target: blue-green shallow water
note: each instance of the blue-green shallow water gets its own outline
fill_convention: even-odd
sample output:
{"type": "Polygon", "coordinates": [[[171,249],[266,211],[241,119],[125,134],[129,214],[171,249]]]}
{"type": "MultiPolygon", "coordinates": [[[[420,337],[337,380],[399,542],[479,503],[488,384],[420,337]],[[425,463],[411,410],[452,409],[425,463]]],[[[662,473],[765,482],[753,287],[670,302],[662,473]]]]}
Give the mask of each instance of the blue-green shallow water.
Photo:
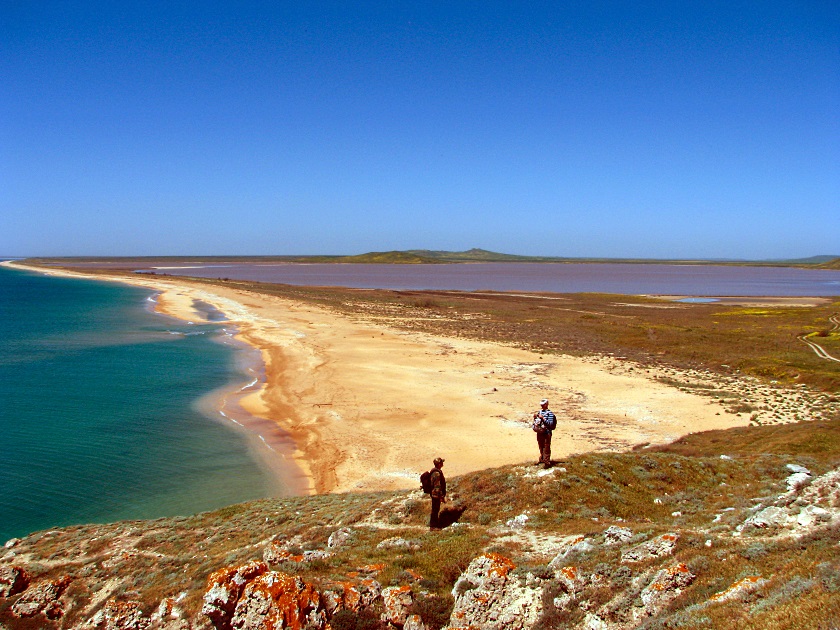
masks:
{"type": "Polygon", "coordinates": [[[195,405],[209,391],[247,380],[237,367],[233,348],[213,341],[221,325],[194,326],[157,315],[147,308],[150,291],[109,283],[53,277],[0,267],[0,542],[41,529],[79,523],[148,518],[196,512],[279,493],[276,479],[250,456],[243,433],[232,427],[201,414],[195,405]]]}

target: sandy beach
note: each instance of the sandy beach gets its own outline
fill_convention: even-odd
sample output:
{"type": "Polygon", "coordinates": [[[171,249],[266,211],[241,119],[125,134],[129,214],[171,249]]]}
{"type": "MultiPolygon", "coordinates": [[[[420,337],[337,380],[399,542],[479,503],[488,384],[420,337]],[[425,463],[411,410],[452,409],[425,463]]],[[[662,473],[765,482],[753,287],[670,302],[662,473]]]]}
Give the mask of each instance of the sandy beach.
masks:
{"type": "MultiPolygon", "coordinates": [[[[315,306],[234,288],[202,285],[188,280],[147,276],[110,278],[97,275],[96,280],[111,280],[146,287],[159,293],[156,310],[191,322],[205,319],[197,304],[209,304],[225,314],[241,340],[259,349],[265,364],[265,382],[242,398],[242,408],[280,428],[278,439],[294,441],[292,456],[309,481],[301,492],[316,493],[417,487],[419,472],[428,469],[434,456],[446,458],[445,471],[451,476],[494,466],[537,460],[538,452],[529,421],[541,398],[548,397],[559,421],[552,445],[552,459],[590,450],[619,449],[643,442],[664,443],[690,432],[747,425],[748,417],[729,413],[715,401],[656,382],[654,371],[618,365],[619,359],[546,356],[502,345],[395,330],[379,322],[350,318],[315,306]]],[[[63,271],[49,271],[61,275],[92,277],[63,271]]]]}

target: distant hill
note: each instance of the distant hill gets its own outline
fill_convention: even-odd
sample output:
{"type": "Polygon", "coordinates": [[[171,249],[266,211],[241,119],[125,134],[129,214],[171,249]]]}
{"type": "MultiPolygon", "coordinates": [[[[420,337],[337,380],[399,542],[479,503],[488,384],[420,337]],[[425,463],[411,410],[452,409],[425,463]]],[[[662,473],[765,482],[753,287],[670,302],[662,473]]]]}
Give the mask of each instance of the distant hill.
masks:
{"type": "Polygon", "coordinates": [[[840,257],[837,257],[818,264],[815,266],[821,269],[836,269],[834,270],[840,269],[840,257]]]}
{"type": "Polygon", "coordinates": [[[432,257],[423,255],[422,253],[413,251],[390,251],[386,252],[373,252],[357,255],[336,257],[336,262],[349,263],[390,264],[422,264],[437,263],[441,261],[432,257]]]}
{"type": "Polygon", "coordinates": [[[442,262],[517,262],[526,261],[530,262],[547,260],[554,261],[564,260],[556,257],[534,257],[499,253],[477,248],[474,248],[469,250],[461,252],[440,251],[428,250],[409,250],[409,253],[442,262]]]}
{"type": "Polygon", "coordinates": [[[779,262],[793,264],[821,264],[835,262],[840,259],[840,256],[834,255],[820,255],[804,258],[770,261],[773,262],[779,262]]]}

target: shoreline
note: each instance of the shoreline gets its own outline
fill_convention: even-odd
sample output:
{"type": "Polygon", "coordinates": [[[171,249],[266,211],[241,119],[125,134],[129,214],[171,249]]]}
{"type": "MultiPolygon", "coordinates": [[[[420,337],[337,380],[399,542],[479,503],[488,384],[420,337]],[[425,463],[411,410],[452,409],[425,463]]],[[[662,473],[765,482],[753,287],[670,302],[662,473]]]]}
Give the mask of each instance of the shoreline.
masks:
{"type": "MultiPolygon", "coordinates": [[[[248,384],[236,383],[209,391],[194,402],[194,407],[210,421],[236,425],[232,428],[243,438],[255,463],[266,472],[272,496],[295,496],[311,494],[311,482],[294,460],[294,442],[277,424],[265,418],[251,414],[242,403],[243,399],[257,391],[265,384],[265,370],[259,349],[239,338],[239,332],[233,324],[223,328],[223,334],[213,338],[214,342],[232,346],[238,371],[245,377],[249,375],[254,379],[248,384]],[[245,358],[246,353],[253,356],[249,359],[245,358]]],[[[151,290],[146,309],[158,316],[167,317],[190,324],[232,324],[224,313],[210,304],[197,299],[185,300],[179,293],[171,294],[173,287],[144,282],[132,282],[130,278],[92,275],[65,270],[53,270],[20,264],[15,261],[0,261],[0,266],[49,275],[96,281],[115,282],[151,290]]]]}
{"type": "Polygon", "coordinates": [[[605,357],[578,358],[539,354],[502,345],[396,330],[376,322],[341,315],[313,305],[233,287],[197,285],[184,278],[102,276],[14,265],[31,271],[121,282],[160,291],[159,311],[192,322],[201,318],[195,304],[202,302],[226,314],[237,331],[235,338],[260,350],[267,378],[260,388],[242,394],[240,405],[252,416],[285,433],[295,445],[289,456],[310,483],[302,494],[417,487],[419,472],[428,469],[434,456],[444,457],[450,476],[505,464],[537,460],[537,448],[529,420],[540,398],[548,397],[559,420],[552,447],[554,460],[582,451],[623,449],[642,442],[664,443],[691,432],[748,425],[747,415],[730,413],[715,401],[656,382],[656,370],[616,370],[615,360],[605,357]]]}

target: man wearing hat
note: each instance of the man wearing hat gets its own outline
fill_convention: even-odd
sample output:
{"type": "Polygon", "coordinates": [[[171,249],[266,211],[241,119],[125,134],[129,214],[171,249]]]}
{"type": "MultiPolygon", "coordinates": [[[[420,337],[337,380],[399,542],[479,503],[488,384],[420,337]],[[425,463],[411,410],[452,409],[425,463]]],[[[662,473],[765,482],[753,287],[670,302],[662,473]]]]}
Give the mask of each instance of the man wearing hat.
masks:
{"type": "Polygon", "coordinates": [[[443,473],[441,469],[444,463],[444,459],[438,457],[433,460],[434,468],[430,471],[431,477],[431,489],[430,494],[432,503],[431,506],[431,512],[429,524],[430,530],[437,530],[441,529],[439,521],[440,502],[446,502],[446,481],[443,473]]]}
{"type": "Polygon", "coordinates": [[[540,401],[541,409],[533,414],[533,421],[532,428],[536,432],[540,458],[538,464],[543,464],[546,469],[551,466],[551,442],[552,432],[556,426],[556,416],[548,407],[549,402],[547,398],[540,401]]]}

